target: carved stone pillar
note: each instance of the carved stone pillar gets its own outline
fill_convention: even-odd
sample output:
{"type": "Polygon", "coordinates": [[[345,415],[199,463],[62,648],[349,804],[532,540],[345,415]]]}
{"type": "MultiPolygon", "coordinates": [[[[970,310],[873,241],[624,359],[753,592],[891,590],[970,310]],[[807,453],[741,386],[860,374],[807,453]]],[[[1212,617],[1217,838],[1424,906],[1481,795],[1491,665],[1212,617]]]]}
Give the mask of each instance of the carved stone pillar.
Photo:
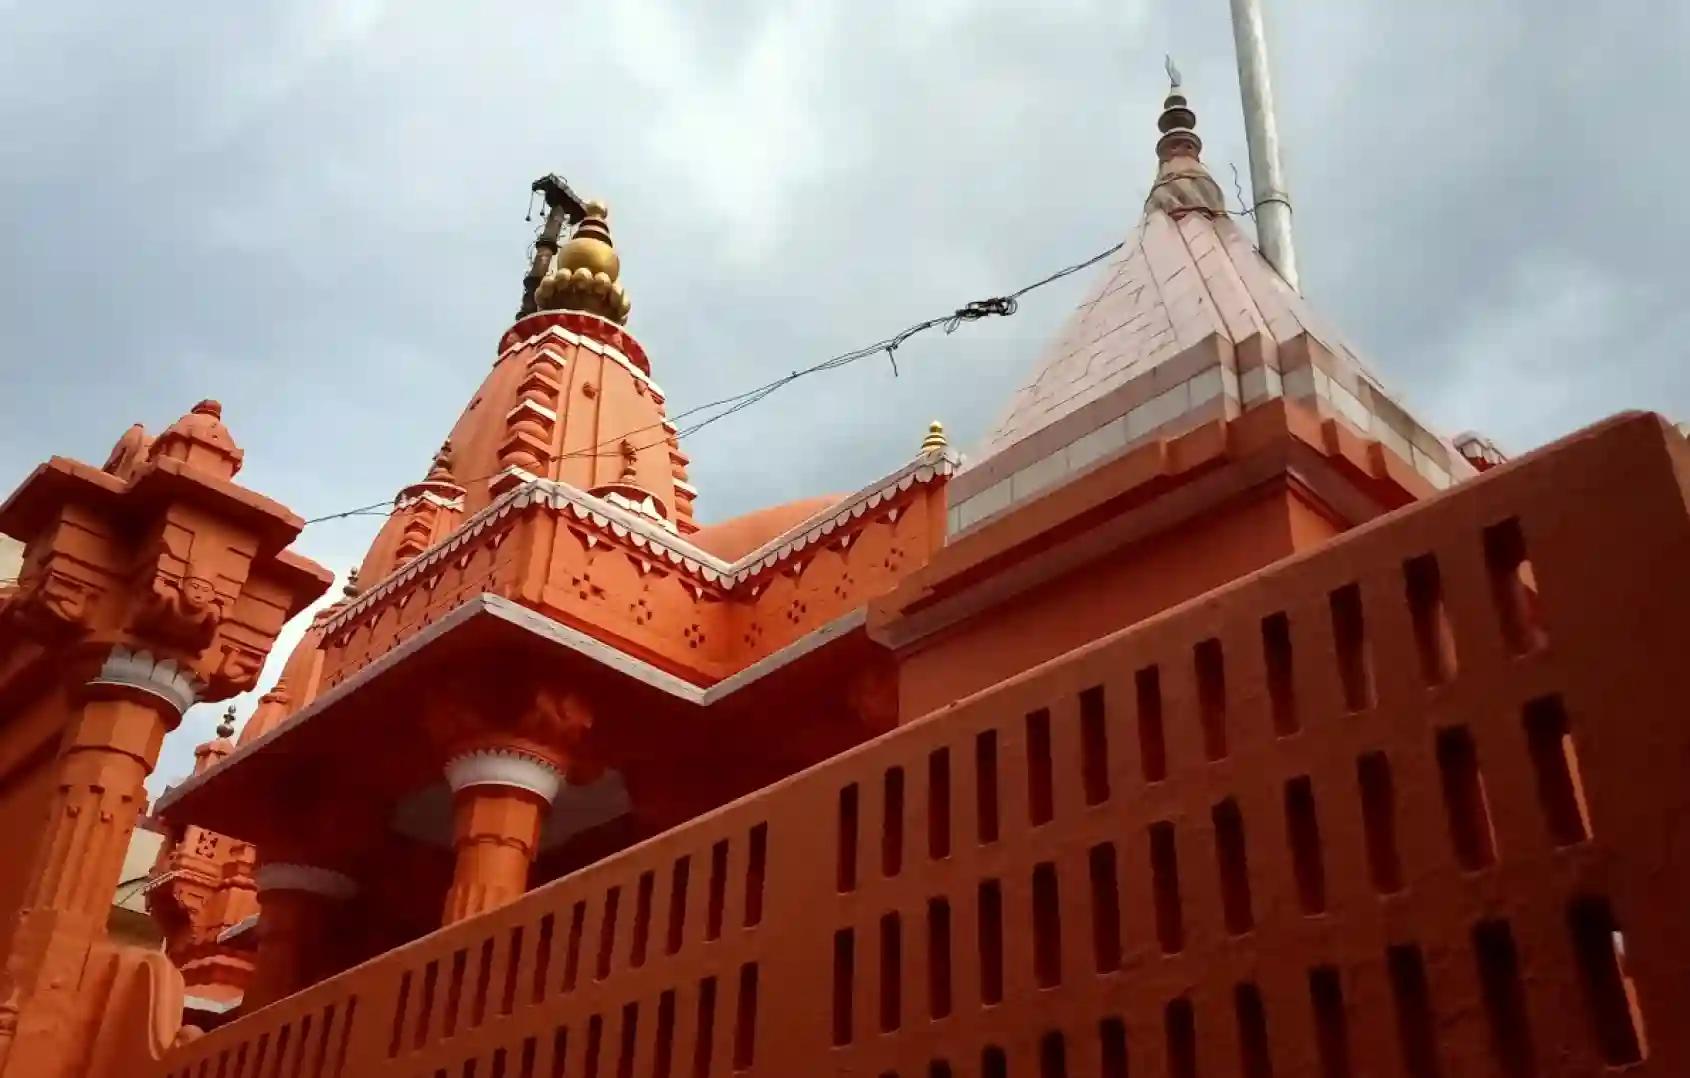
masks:
{"type": "Polygon", "coordinates": [[[256,874],[260,911],[255,969],[242,1006],[247,1013],[306,988],[330,972],[340,906],[358,893],[357,883],[346,874],[323,867],[292,862],[271,862],[261,865],[256,874]]]}
{"type": "Polygon", "coordinates": [[[442,923],[450,924],[514,900],[527,890],[529,875],[545,816],[563,781],[561,764],[536,753],[506,748],[480,748],[454,756],[445,768],[454,797],[454,879],[447,893],[442,923]]]}
{"type": "Polygon", "coordinates": [[[80,982],[91,945],[104,940],[105,925],[132,833],[146,800],[143,783],[157,759],[164,735],[179,724],[182,712],[197,699],[198,680],[169,660],[158,660],[148,653],[114,647],[84,691],[80,709],[58,762],[43,834],[13,930],[6,972],[14,1000],[31,996],[35,1005],[12,1015],[4,1013],[17,1004],[0,1001],[0,1024],[11,1025],[14,1045],[56,1041],[79,1018],[76,995],[64,989],[80,982]]]}

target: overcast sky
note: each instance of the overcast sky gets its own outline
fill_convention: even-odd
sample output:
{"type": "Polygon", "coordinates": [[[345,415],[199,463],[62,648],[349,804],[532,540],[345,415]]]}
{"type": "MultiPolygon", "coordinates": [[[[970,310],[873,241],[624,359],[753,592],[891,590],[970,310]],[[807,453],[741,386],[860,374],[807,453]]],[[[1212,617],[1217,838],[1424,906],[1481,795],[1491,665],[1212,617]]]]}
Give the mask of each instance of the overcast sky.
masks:
{"type": "MultiPolygon", "coordinates": [[[[1115,243],[1136,220],[1150,178],[1165,51],[1182,66],[1212,169],[1230,192],[1232,162],[1247,176],[1226,0],[956,0],[551,4],[253,3],[193,6],[0,2],[0,354],[5,376],[0,487],[54,452],[99,463],[129,422],[160,430],[203,396],[217,397],[248,460],[241,480],[309,517],[385,498],[416,477],[486,372],[520,294],[528,182],[552,169],[609,203],[638,335],[675,410],[749,387],[971,300],[1007,291],[1115,243]]],[[[1682,181],[1690,9],[1677,0],[1574,4],[1567,0],[1266,0],[1305,290],[1427,423],[1448,433],[1477,427],[1515,454],[1624,407],[1690,417],[1682,254],[1690,245],[1682,181]]],[[[688,442],[705,521],[811,494],[852,490],[902,464],[937,417],[965,448],[981,437],[1088,280],[1085,274],[1027,299],[1017,317],[914,340],[900,355],[901,377],[876,360],[798,384],[688,442]]],[[[357,519],[308,528],[298,548],[340,572],[360,559],[376,522],[357,519]]],[[[159,778],[178,778],[219,709],[200,706],[168,744],[159,778]]]]}

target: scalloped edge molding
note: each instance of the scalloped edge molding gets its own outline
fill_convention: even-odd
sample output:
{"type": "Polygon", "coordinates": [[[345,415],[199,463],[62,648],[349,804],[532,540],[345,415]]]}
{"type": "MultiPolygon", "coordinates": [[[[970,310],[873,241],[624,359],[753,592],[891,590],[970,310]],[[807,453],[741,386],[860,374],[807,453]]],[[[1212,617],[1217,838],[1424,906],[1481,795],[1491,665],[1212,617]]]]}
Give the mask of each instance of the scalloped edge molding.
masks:
{"type": "Polygon", "coordinates": [[[531,754],[508,748],[486,748],[471,751],[452,757],[445,766],[446,780],[454,794],[466,788],[480,786],[500,786],[517,788],[533,793],[549,803],[555,798],[563,782],[563,777],[553,765],[531,754]]]}
{"type": "Polygon", "coordinates": [[[112,648],[97,674],[87,684],[121,686],[139,690],[164,700],[181,713],[199,701],[204,685],[197,676],[170,659],[155,657],[149,650],[120,646],[112,648]]]}

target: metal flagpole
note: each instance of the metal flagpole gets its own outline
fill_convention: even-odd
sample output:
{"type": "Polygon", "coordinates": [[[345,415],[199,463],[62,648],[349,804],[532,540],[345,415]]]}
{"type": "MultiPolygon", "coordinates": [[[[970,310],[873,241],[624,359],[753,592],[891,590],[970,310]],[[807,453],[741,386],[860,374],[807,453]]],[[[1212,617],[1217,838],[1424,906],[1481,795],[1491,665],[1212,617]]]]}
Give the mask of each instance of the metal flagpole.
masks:
{"type": "Polygon", "coordinates": [[[1292,208],[1281,159],[1263,18],[1260,0],[1230,0],[1238,71],[1242,96],[1259,247],[1262,253],[1294,290],[1300,291],[1292,228],[1292,208]]]}

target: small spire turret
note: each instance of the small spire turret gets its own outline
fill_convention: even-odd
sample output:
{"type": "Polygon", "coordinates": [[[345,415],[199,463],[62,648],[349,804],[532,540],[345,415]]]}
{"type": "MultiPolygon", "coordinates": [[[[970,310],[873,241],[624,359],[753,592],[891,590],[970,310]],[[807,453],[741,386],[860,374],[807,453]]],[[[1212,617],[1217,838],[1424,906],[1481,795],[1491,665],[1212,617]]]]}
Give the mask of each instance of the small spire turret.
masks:
{"type": "Polygon", "coordinates": [[[1159,164],[1156,180],[1146,201],[1146,210],[1161,210],[1175,216],[1188,212],[1197,211],[1213,215],[1225,212],[1224,194],[1200,160],[1203,143],[1196,131],[1197,118],[1184,92],[1179,73],[1170,56],[1166,65],[1171,84],[1157,125],[1161,134],[1156,144],[1156,152],[1159,164]]]}

